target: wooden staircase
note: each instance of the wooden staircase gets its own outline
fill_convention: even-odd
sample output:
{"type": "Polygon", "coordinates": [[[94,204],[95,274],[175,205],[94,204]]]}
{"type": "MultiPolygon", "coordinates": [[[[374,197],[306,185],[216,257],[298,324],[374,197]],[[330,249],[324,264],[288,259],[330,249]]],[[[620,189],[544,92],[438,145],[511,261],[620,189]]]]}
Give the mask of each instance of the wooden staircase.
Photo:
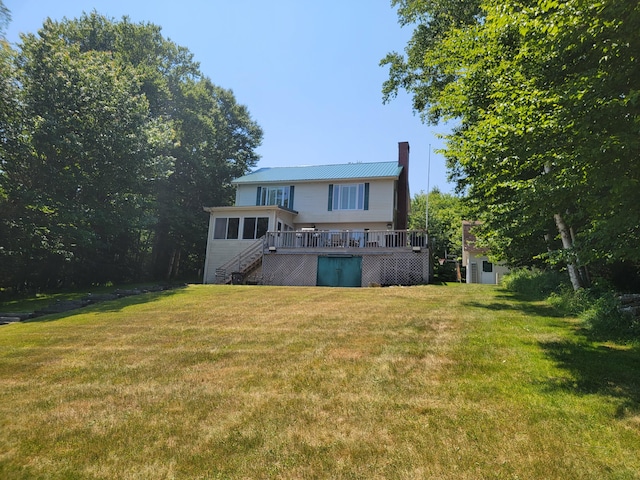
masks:
{"type": "Polygon", "coordinates": [[[262,264],[264,237],[262,237],[246,249],[218,268],[216,270],[215,284],[244,283],[244,278],[262,264]]]}

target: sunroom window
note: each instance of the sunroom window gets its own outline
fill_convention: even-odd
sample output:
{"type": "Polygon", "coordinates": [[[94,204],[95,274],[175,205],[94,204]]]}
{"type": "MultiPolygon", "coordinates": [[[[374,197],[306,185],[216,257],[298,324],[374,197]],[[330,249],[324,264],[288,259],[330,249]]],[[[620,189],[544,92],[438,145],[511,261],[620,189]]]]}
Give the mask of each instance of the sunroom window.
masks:
{"type": "Polygon", "coordinates": [[[269,221],[268,217],[245,217],[243,224],[243,239],[258,239],[265,235],[268,229],[269,221]]]}
{"type": "Polygon", "coordinates": [[[214,239],[238,239],[239,223],[240,218],[231,218],[221,217],[215,219],[214,230],[214,239]]]}

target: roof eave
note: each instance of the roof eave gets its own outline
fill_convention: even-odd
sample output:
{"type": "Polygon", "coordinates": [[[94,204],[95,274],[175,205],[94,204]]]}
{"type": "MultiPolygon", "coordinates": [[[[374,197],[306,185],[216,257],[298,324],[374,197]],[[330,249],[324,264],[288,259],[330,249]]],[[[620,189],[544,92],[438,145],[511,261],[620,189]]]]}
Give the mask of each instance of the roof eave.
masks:
{"type": "Polygon", "coordinates": [[[296,215],[300,212],[288,208],[276,205],[262,205],[258,206],[254,205],[250,205],[248,206],[225,206],[203,207],[203,210],[211,214],[218,212],[229,212],[252,211],[280,211],[290,213],[296,215]]]}
{"type": "Polygon", "coordinates": [[[336,182],[353,182],[362,181],[385,180],[397,180],[400,175],[393,175],[391,176],[361,177],[342,177],[318,179],[308,179],[302,180],[298,179],[294,180],[289,179],[271,180],[241,181],[232,180],[230,184],[237,185],[254,185],[277,184],[319,183],[336,182]]]}

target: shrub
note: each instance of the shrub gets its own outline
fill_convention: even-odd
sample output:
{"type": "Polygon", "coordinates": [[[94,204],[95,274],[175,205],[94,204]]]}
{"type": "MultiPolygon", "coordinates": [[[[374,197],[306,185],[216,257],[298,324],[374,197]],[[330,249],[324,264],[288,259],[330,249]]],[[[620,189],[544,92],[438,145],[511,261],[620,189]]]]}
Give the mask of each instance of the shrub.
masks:
{"type": "Polygon", "coordinates": [[[593,334],[601,338],[612,339],[640,339],[640,319],[622,311],[620,302],[612,287],[605,284],[595,284],[591,288],[574,291],[567,287],[558,292],[551,293],[547,301],[563,314],[577,316],[583,321],[586,328],[593,334]]]}
{"type": "Polygon", "coordinates": [[[502,283],[504,287],[513,292],[532,297],[542,299],[548,297],[551,293],[560,291],[567,283],[566,277],[559,272],[551,270],[525,269],[515,269],[505,276],[502,283]]]}
{"type": "Polygon", "coordinates": [[[570,286],[563,286],[556,292],[551,292],[546,300],[564,315],[579,315],[590,308],[594,302],[594,291],[589,289],[582,289],[575,292],[570,286]]]}
{"type": "Polygon", "coordinates": [[[590,306],[581,313],[580,316],[592,333],[602,337],[611,338],[640,339],[640,319],[628,313],[622,312],[620,308],[620,302],[612,292],[608,294],[600,296],[591,302],[590,306]]]}
{"type": "Polygon", "coordinates": [[[601,338],[614,339],[636,340],[640,339],[640,319],[620,310],[620,303],[611,285],[603,281],[597,282],[589,288],[575,291],[571,288],[565,275],[560,272],[549,270],[523,269],[516,269],[504,277],[503,286],[512,292],[527,296],[532,299],[545,299],[561,313],[565,315],[578,316],[591,333],[601,338]]]}
{"type": "Polygon", "coordinates": [[[453,282],[457,281],[457,277],[456,264],[453,262],[446,262],[442,265],[436,260],[434,263],[434,278],[439,281],[444,282],[453,282]]]}

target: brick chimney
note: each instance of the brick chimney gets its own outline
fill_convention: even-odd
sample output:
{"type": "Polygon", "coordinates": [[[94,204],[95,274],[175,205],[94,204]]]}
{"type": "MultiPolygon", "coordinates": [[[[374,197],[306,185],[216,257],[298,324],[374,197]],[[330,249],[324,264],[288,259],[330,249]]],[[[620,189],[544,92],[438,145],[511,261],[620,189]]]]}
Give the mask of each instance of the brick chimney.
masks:
{"type": "Polygon", "coordinates": [[[409,180],[409,142],[398,142],[398,165],[403,167],[398,180],[397,193],[397,211],[396,224],[395,228],[401,230],[407,229],[408,223],[408,217],[410,205],[409,180]]]}

